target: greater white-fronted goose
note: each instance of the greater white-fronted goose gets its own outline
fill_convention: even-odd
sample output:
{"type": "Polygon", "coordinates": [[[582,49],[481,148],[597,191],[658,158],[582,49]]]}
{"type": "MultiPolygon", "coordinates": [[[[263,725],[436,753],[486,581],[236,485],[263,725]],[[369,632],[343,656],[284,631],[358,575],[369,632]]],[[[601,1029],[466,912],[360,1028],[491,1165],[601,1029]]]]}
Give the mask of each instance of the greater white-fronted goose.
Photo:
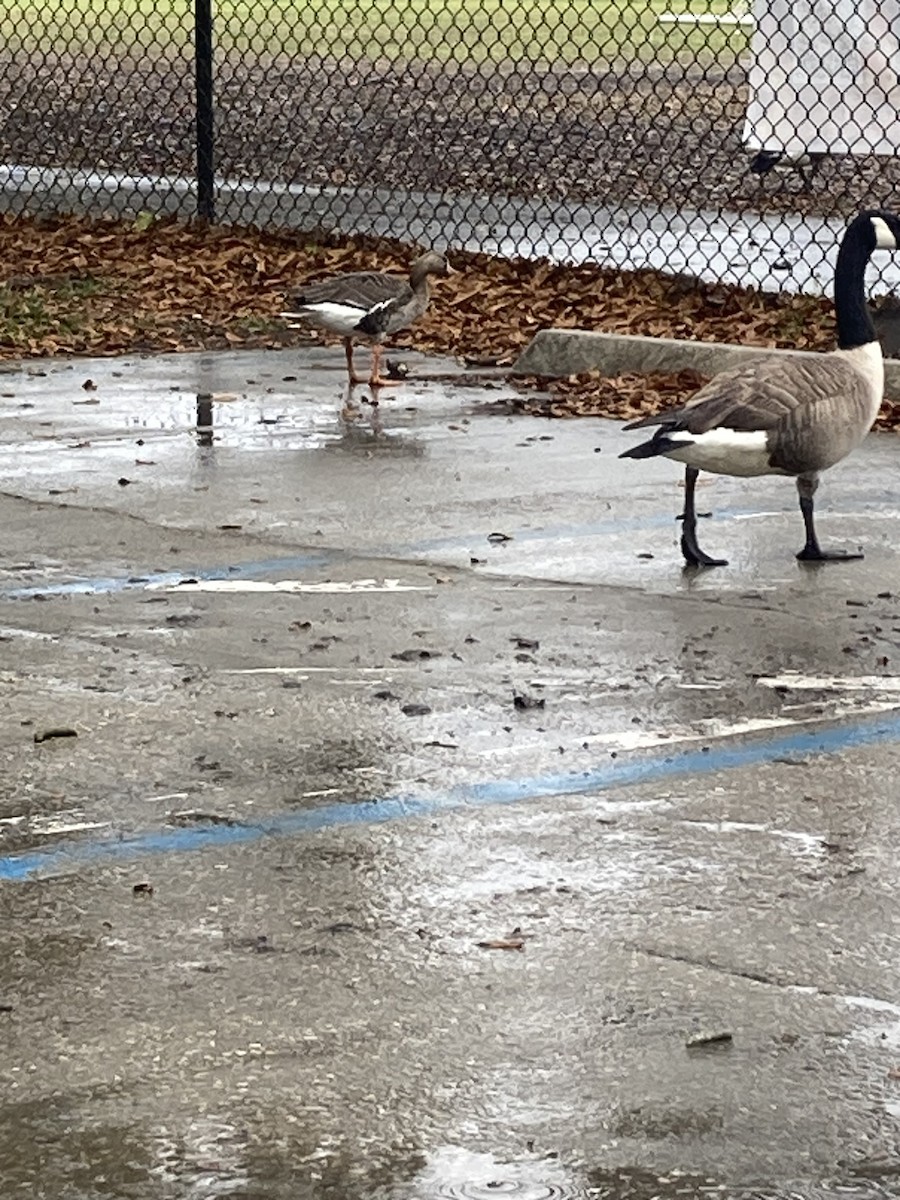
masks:
{"type": "Polygon", "coordinates": [[[429,277],[450,275],[451,269],[445,257],[431,250],[413,261],[408,278],[377,272],[354,272],[331,277],[305,285],[287,297],[290,310],[280,314],[283,318],[298,320],[341,336],[344,343],[350,385],[366,382],[356,375],[353,368],[353,341],[362,340],[372,344],[372,365],[368,383],[375,388],[396,382],[380,376],[380,359],[382,344],[388,336],[410,326],[425,314],[430,298],[429,277]]]}
{"type": "Polygon", "coordinates": [[[883,396],[884,372],[881,348],[866,304],[864,276],[869,257],[876,248],[895,250],[900,244],[900,218],[887,211],[873,210],[860,213],[846,229],[839,249],[835,278],[835,305],[839,348],[833,352],[801,357],[760,358],[743,367],[722,372],[699,390],[684,406],[630,423],[626,429],[660,426],[651,439],[623,453],[620,457],[643,458],[661,455],[686,464],[682,551],[687,563],[694,566],[725,566],[727,561],[709,557],[697,544],[694,492],[699,470],[735,476],[782,475],[795,477],[807,540],[797,559],[811,561],[859,558],[863,555],[821,550],[815,533],[813,499],[820,473],[845,458],[863,439],[876,418],[883,396]]]}

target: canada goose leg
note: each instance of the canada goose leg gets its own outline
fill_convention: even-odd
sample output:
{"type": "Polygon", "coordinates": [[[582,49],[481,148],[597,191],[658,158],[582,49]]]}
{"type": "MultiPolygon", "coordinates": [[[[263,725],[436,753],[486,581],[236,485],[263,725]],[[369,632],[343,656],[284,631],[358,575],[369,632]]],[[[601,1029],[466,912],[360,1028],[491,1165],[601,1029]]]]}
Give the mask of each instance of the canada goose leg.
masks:
{"type": "Polygon", "coordinates": [[[843,551],[823,551],[819,544],[814,525],[814,495],[818,485],[818,478],[814,476],[798,476],[797,481],[800,507],[804,522],[806,538],[805,546],[796,556],[798,560],[806,562],[843,561],[861,560],[864,556],[861,552],[854,553],[843,551]]]}
{"type": "Polygon", "coordinates": [[[681,541],[681,550],[687,564],[696,567],[711,567],[727,565],[727,560],[715,559],[706,554],[699,546],[697,540],[696,528],[695,487],[700,471],[696,468],[687,465],[685,475],[685,494],[684,511],[682,515],[683,527],[681,541]]]}
{"type": "Polygon", "coordinates": [[[381,377],[380,370],[380,364],[382,349],[381,343],[373,343],[372,358],[372,366],[369,384],[373,388],[389,386],[397,386],[402,381],[387,379],[381,377]]]}
{"type": "Polygon", "coordinates": [[[353,364],[353,340],[346,336],[343,340],[348,374],[348,381],[351,387],[357,385],[366,382],[355,374],[353,364]]]}

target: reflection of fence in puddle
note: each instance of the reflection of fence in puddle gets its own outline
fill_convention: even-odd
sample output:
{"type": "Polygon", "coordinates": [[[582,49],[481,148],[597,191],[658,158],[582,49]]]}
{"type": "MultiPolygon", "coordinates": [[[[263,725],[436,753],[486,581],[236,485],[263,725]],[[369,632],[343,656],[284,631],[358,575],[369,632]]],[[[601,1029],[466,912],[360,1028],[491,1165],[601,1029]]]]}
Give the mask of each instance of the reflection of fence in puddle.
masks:
{"type": "MultiPolygon", "coordinates": [[[[255,398],[200,392],[196,395],[193,429],[198,446],[210,447],[227,434],[234,435],[229,440],[246,448],[256,445],[263,448],[271,447],[276,435],[283,449],[319,448],[340,435],[332,405],[290,403],[280,396],[276,404],[255,398]]],[[[184,420],[176,415],[175,424],[183,426],[184,420]]]]}
{"type": "Polygon", "coordinates": [[[368,404],[353,406],[347,398],[342,409],[317,405],[303,405],[276,412],[263,409],[258,401],[241,403],[235,396],[218,401],[214,393],[197,393],[194,427],[197,445],[210,448],[227,431],[238,433],[238,440],[246,445],[255,442],[271,447],[277,433],[281,449],[335,449],[346,452],[380,456],[417,458],[425,455],[425,446],[418,437],[405,436],[403,431],[384,429],[379,406],[368,404]]]}
{"type": "Polygon", "coordinates": [[[196,404],[196,423],[197,441],[200,446],[211,446],[213,442],[214,429],[213,424],[213,402],[210,394],[198,394],[196,404]]]}
{"type": "Polygon", "coordinates": [[[268,440],[273,433],[320,438],[337,434],[336,422],[337,402],[314,402],[291,395],[265,396],[220,395],[214,392],[179,392],[170,397],[154,398],[153,404],[129,409],[122,418],[122,424],[128,431],[144,433],[167,433],[188,431],[203,438],[201,444],[206,444],[219,433],[232,430],[238,431],[241,440],[268,440]]]}

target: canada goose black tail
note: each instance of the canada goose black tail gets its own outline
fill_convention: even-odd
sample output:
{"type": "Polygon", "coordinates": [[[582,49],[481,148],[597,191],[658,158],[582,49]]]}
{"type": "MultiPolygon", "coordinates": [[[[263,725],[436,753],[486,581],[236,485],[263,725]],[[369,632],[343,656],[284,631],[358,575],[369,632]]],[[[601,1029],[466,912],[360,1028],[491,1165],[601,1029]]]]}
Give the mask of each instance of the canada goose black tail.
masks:
{"type": "Polygon", "coordinates": [[[673,425],[675,416],[680,415],[681,410],[672,410],[670,409],[648,415],[627,423],[623,428],[627,431],[658,425],[673,425]]]}
{"type": "Polygon", "coordinates": [[[663,455],[675,449],[684,447],[688,442],[682,438],[678,439],[677,445],[670,435],[679,428],[682,409],[654,413],[631,422],[624,426],[625,431],[656,426],[660,426],[649,440],[621,453],[618,457],[640,459],[663,455]]]}
{"type": "Polygon", "coordinates": [[[691,443],[685,439],[673,440],[665,430],[659,430],[651,439],[620,453],[619,458],[625,458],[642,459],[666,454],[676,449],[682,449],[691,443]]]}

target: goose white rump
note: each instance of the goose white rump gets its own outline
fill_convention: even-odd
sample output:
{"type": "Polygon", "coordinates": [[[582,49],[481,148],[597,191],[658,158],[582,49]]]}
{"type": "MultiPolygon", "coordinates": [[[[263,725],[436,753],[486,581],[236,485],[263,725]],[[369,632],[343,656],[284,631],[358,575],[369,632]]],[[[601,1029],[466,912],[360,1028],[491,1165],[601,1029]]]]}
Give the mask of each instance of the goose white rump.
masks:
{"type": "Polygon", "coordinates": [[[301,320],[312,326],[345,336],[356,335],[359,322],[365,317],[367,309],[359,306],[324,302],[317,304],[310,304],[300,308],[295,312],[284,312],[279,315],[286,319],[301,320]]]}
{"type": "Polygon", "coordinates": [[[772,468],[767,433],[760,431],[739,431],[722,427],[696,435],[679,431],[673,432],[669,437],[675,447],[667,452],[666,457],[708,472],[743,477],[750,477],[768,474],[787,474],[784,470],[772,468]],[[682,447],[677,446],[679,442],[685,443],[682,447]]]}

